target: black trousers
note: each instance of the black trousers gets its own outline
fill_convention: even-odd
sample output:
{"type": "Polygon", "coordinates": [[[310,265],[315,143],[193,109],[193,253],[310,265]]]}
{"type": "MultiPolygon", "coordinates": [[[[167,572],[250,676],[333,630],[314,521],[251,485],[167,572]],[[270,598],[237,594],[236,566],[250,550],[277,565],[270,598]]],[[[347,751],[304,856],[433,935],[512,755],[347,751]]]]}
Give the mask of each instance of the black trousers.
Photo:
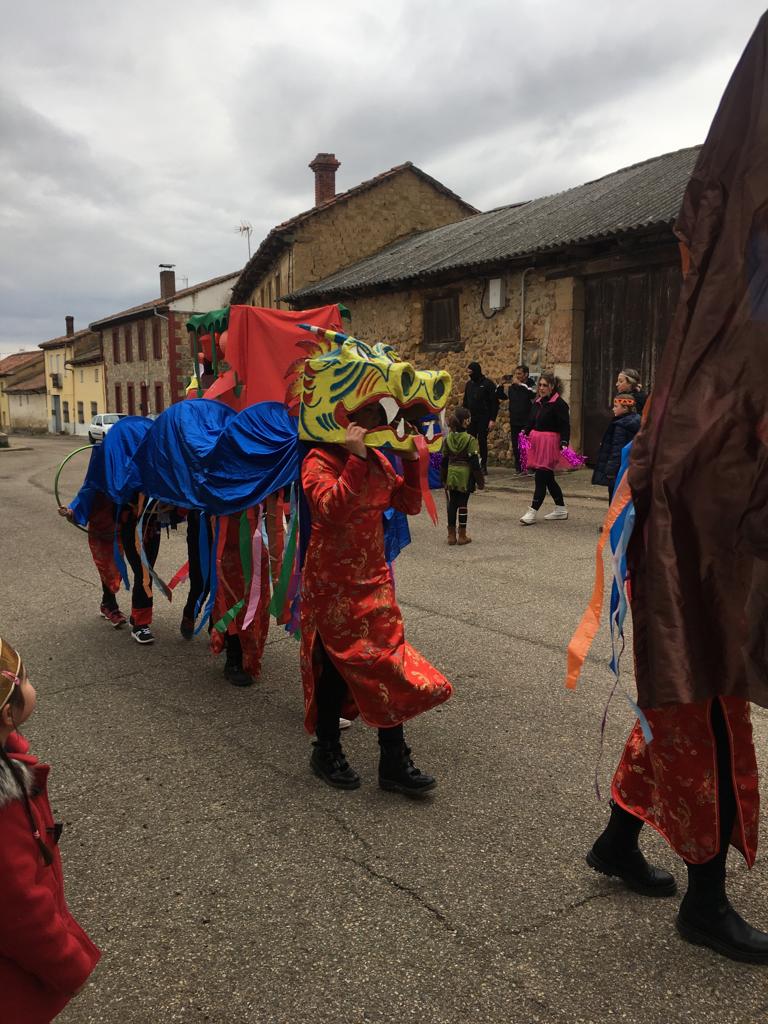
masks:
{"type": "Polygon", "coordinates": [[[522,472],[522,467],[520,458],[520,454],[518,442],[518,437],[520,433],[524,428],[525,424],[510,423],[512,447],[515,465],[517,472],[522,472]]]}
{"type": "Polygon", "coordinates": [[[109,586],[103,583],[102,586],[102,600],[100,604],[110,610],[116,610],[118,607],[116,596],[112,591],[109,586]]]}
{"type": "Polygon", "coordinates": [[[448,491],[447,510],[447,515],[448,527],[452,529],[456,529],[457,519],[457,513],[460,508],[464,508],[468,505],[468,501],[470,496],[469,492],[463,492],[455,490],[448,491]]]}
{"type": "MultiPolygon", "coordinates": [[[[205,602],[208,594],[208,582],[202,572],[200,561],[199,544],[201,513],[196,511],[189,511],[187,518],[187,541],[189,572],[189,593],[182,615],[186,619],[194,619],[198,601],[205,602]]],[[[215,553],[211,551],[212,537],[210,521],[206,516],[205,525],[208,536],[208,546],[211,557],[215,557],[215,553]]]]}
{"type": "MultiPolygon", "coordinates": [[[[121,524],[121,538],[126,559],[129,564],[134,576],[134,580],[132,592],[132,609],[151,609],[153,605],[151,586],[149,596],[145,590],[143,584],[143,568],[140,555],[136,543],[136,535],[137,519],[132,515],[128,515],[121,524]]],[[[160,541],[160,529],[156,522],[155,516],[145,519],[143,534],[144,551],[150,564],[153,568],[159,551],[160,541]]]]}
{"type": "Polygon", "coordinates": [[[556,481],[554,471],[545,469],[536,469],[534,477],[535,483],[534,497],[531,503],[531,507],[538,510],[543,503],[548,490],[554,501],[555,505],[560,506],[564,506],[564,497],[561,489],[559,485],[556,481]]]}
{"type": "MultiPolygon", "coordinates": [[[[327,653],[318,634],[315,642],[322,659],[322,670],[315,687],[315,697],[318,714],[316,733],[318,741],[337,745],[340,740],[339,720],[347,692],[346,682],[327,653]]],[[[404,742],[403,725],[378,729],[379,743],[383,746],[398,746],[404,742]]]]}
{"type": "Polygon", "coordinates": [[[487,468],[488,444],[488,421],[481,420],[476,422],[473,416],[468,429],[468,433],[477,438],[478,442],[480,462],[484,472],[487,468]]]}

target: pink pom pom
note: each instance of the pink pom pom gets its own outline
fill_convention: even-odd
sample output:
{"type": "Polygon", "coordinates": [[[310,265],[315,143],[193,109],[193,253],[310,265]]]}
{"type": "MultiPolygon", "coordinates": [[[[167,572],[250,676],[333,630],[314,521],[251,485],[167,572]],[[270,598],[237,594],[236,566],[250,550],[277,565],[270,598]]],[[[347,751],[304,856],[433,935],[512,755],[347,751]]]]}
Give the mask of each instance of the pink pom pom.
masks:
{"type": "Polygon", "coordinates": [[[521,431],[519,434],[517,439],[520,463],[521,473],[526,473],[528,468],[528,456],[531,446],[529,438],[525,432],[521,431]]]}
{"type": "Polygon", "coordinates": [[[562,468],[577,469],[582,468],[586,463],[586,457],[578,453],[568,446],[560,451],[560,458],[567,464],[562,468]]]}

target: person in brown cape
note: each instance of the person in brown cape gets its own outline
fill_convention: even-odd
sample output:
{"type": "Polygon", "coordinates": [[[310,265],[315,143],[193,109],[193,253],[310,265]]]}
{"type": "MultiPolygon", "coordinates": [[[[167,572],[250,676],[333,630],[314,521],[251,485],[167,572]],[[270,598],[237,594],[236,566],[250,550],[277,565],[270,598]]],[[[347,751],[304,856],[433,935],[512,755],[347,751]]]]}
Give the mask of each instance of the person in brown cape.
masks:
{"type": "Polygon", "coordinates": [[[627,557],[631,594],[638,701],[654,733],[649,744],[635,726],[612,784],[613,804],[609,824],[588,855],[588,864],[646,895],[673,895],[674,877],[647,864],[637,840],[644,821],[657,829],[687,863],[688,887],[676,921],[682,938],[737,960],[768,964],[768,934],[751,927],[730,904],[726,891],[726,861],[729,845],[737,846],[751,868],[756,852],[759,803],[757,772],[750,719],[750,702],[768,708],[768,15],[763,16],[732,77],[690,180],[675,229],[682,243],[685,280],[645,421],[635,441],[628,476],[637,518],[627,557]]]}

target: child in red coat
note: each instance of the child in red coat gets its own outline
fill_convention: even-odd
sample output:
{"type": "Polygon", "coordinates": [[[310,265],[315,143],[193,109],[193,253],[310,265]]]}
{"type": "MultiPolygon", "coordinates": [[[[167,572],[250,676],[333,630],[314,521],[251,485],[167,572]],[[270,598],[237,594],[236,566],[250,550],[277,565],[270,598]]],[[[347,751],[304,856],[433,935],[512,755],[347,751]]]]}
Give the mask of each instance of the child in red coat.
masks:
{"type": "Polygon", "coordinates": [[[0,907],[0,1019],[11,1024],[49,1024],[83,986],[100,958],[100,952],[69,913],[64,894],[61,859],[57,847],[59,829],[54,823],[47,793],[48,768],[29,753],[29,745],[15,730],[32,715],[37,698],[18,653],[0,637],[0,907]]]}

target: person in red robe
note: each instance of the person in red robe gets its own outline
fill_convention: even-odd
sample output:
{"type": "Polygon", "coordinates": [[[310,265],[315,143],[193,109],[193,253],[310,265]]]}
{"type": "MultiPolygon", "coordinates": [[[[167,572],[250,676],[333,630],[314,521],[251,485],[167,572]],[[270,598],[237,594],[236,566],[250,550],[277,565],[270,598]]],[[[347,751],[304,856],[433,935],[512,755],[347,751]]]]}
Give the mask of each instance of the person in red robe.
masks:
{"type": "Polygon", "coordinates": [[[301,618],[301,661],[305,703],[305,728],[316,735],[310,761],[312,771],[331,786],[349,790],[360,786],[360,777],[347,761],[340,743],[339,717],[360,718],[378,730],[380,753],[378,778],[381,788],[417,796],[435,787],[436,779],[415,767],[403,733],[403,722],[449,699],[452,685],[420,654],[405,641],[403,619],[395,597],[393,580],[385,559],[382,514],[389,506],[413,516],[422,508],[417,455],[403,452],[404,476],[398,475],[381,453],[364,445],[366,430],[378,426],[379,409],[362,408],[347,429],[345,444],[313,447],[303,461],[301,480],[312,522],[302,579],[301,618]]]}

